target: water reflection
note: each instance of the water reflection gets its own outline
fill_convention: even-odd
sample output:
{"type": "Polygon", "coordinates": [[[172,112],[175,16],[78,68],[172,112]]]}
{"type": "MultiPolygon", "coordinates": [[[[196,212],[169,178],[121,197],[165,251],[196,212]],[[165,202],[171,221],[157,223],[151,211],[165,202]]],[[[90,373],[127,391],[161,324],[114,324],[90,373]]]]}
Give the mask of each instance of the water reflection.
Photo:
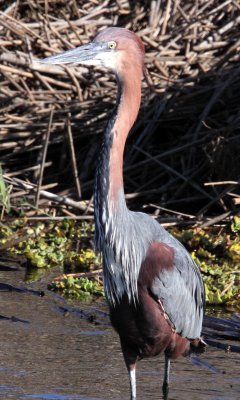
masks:
{"type": "Polygon", "coordinates": [[[39,400],[37,399],[46,400],[100,400],[96,398],[92,398],[88,397],[88,398],[76,395],[69,395],[71,394],[66,395],[62,395],[58,393],[50,393],[46,394],[40,393],[38,394],[33,394],[27,395],[21,398],[22,399],[34,399],[39,400]]]}

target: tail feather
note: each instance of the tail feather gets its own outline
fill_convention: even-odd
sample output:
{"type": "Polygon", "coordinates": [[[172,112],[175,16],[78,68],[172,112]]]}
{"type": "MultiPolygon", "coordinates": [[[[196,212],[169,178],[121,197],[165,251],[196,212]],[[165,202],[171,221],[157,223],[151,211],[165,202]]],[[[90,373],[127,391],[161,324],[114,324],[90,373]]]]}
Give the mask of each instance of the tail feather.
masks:
{"type": "Polygon", "coordinates": [[[199,338],[197,339],[191,340],[190,345],[190,349],[191,353],[196,354],[201,354],[205,352],[206,350],[207,343],[201,338],[199,338]]]}

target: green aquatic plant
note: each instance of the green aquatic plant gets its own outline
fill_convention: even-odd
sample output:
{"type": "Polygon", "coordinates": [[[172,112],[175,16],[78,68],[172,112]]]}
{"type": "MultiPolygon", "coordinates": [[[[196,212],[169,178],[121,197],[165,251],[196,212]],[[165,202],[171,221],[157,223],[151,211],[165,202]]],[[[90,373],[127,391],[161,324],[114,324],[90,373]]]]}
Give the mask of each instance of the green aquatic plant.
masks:
{"type": "Polygon", "coordinates": [[[16,249],[17,253],[25,255],[26,258],[29,264],[37,268],[45,268],[54,266],[59,265],[61,266],[64,260],[64,253],[67,247],[67,237],[60,234],[59,230],[52,226],[50,230],[45,228],[45,224],[41,223],[36,226],[27,229],[27,234],[31,236],[30,238],[19,243],[16,249]]]}
{"type": "Polygon", "coordinates": [[[100,266],[100,256],[95,253],[92,249],[88,248],[84,249],[80,249],[78,252],[73,250],[66,253],[64,261],[65,262],[65,266],[69,268],[70,269],[72,269],[71,266],[74,266],[74,269],[82,270],[86,271],[90,271],[100,266]]]}
{"type": "Polygon", "coordinates": [[[234,216],[233,219],[231,226],[232,231],[235,232],[239,232],[240,234],[240,216],[234,216]]]}
{"type": "MultiPolygon", "coordinates": [[[[66,272],[87,272],[101,268],[101,261],[99,256],[95,254],[92,248],[92,242],[94,231],[94,225],[86,222],[80,223],[66,219],[60,222],[50,221],[29,225],[27,219],[21,219],[7,225],[0,222],[0,245],[7,246],[9,252],[25,256],[28,268],[26,279],[31,280],[36,279],[51,267],[58,266],[66,272]]],[[[240,242],[239,217],[234,217],[230,226],[224,228],[215,228],[202,230],[198,228],[188,229],[175,228],[171,231],[188,249],[202,272],[205,287],[207,304],[225,305],[240,309],[240,296],[239,292],[240,282],[240,242]]],[[[76,293],[76,297],[80,298],[75,289],[79,288],[70,287],[71,297],[76,293]]],[[[62,294],[60,282],[53,290],[59,290],[62,294]]],[[[67,287],[65,287],[64,296],[67,292],[67,287]]],[[[82,296],[89,296],[84,293],[82,296]]]]}
{"type": "Polygon", "coordinates": [[[0,248],[3,244],[10,253],[25,257],[27,264],[26,280],[31,281],[37,279],[51,267],[57,266],[65,271],[72,272],[91,271],[100,268],[100,259],[90,247],[93,236],[93,225],[85,223],[79,224],[71,220],[64,220],[58,223],[51,221],[46,223],[40,222],[29,226],[27,220],[21,218],[8,225],[0,224],[0,248]]]}
{"type": "Polygon", "coordinates": [[[72,276],[67,276],[57,281],[53,281],[48,287],[49,289],[57,292],[65,297],[69,298],[73,298],[83,300],[90,300],[94,296],[104,296],[103,286],[95,280],[89,279],[86,277],[75,278],[72,276]]]}

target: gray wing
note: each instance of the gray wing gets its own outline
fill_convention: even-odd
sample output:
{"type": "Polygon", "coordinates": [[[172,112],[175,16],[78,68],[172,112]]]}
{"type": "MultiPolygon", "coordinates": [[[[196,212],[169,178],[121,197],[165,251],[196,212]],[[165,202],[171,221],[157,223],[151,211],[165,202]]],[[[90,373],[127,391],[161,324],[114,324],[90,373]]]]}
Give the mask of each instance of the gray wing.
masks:
{"type": "Polygon", "coordinates": [[[171,268],[162,266],[152,283],[151,290],[154,296],[158,298],[161,302],[165,311],[173,325],[175,326],[176,332],[190,339],[198,338],[201,334],[204,303],[204,288],[200,272],[197,266],[185,248],[175,239],[171,236],[168,246],[174,249],[174,262],[171,268]]]}

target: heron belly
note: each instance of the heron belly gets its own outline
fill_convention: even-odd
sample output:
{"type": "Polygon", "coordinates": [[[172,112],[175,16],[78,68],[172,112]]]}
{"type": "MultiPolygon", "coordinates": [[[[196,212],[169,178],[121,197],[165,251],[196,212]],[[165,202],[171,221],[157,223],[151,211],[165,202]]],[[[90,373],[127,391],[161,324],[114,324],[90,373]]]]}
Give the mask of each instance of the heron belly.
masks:
{"type": "MultiPolygon", "coordinates": [[[[140,291],[138,305],[130,304],[127,298],[123,297],[120,303],[114,307],[110,308],[110,313],[111,323],[119,335],[124,352],[140,358],[155,356],[168,349],[169,349],[169,353],[173,353],[176,347],[176,340],[179,335],[176,335],[169,323],[166,319],[163,312],[155,301],[147,292],[145,293],[140,291]]],[[[187,343],[187,339],[183,339],[187,343]]]]}

